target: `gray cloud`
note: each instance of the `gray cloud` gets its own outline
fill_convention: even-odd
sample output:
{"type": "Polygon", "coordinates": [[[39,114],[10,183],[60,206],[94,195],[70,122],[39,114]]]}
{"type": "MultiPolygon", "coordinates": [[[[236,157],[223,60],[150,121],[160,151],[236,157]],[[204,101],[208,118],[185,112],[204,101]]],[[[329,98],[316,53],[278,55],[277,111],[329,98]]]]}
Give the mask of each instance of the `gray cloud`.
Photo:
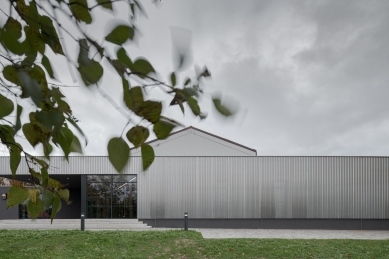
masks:
{"type": "MultiPolygon", "coordinates": [[[[208,119],[201,122],[189,114],[183,118],[178,108],[164,109],[165,114],[181,121],[187,126],[192,125],[258,150],[258,155],[366,155],[389,156],[388,84],[389,80],[389,35],[386,31],[389,25],[389,1],[243,1],[211,1],[199,0],[190,2],[184,1],[165,1],[157,8],[145,1],[145,6],[149,19],[140,18],[138,26],[143,35],[139,39],[139,46],[129,44],[126,48],[132,57],[147,56],[160,73],[161,79],[165,80],[174,68],[170,27],[181,27],[191,30],[193,59],[199,66],[207,65],[212,74],[212,81],[206,81],[206,92],[211,93],[219,91],[239,101],[242,111],[232,120],[221,119],[214,113],[209,97],[202,99],[203,106],[209,113],[208,119]]],[[[98,94],[91,94],[81,89],[66,89],[75,114],[80,117],[81,125],[91,141],[86,150],[86,155],[106,155],[106,145],[109,136],[120,134],[127,120],[98,94]]],[[[121,81],[109,72],[101,87],[116,100],[120,100],[121,81]]],[[[153,90],[148,98],[160,98],[161,92],[153,90]]],[[[62,78],[69,81],[69,75],[58,70],[62,78]]],[[[185,74],[180,74],[178,79],[183,80],[185,74]]],[[[190,65],[186,72],[193,73],[190,65]]]]}

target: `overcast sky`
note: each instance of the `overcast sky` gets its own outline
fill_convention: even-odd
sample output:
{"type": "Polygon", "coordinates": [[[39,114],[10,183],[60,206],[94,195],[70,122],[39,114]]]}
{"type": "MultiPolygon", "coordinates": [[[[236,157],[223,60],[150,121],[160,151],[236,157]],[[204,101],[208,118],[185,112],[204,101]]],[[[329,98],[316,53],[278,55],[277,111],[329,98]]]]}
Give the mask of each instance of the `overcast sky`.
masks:
{"type": "MultiPolygon", "coordinates": [[[[213,75],[203,84],[208,95],[201,102],[208,115],[206,120],[201,121],[189,113],[184,118],[177,107],[163,110],[164,114],[172,117],[188,126],[193,126],[257,150],[259,156],[278,155],[336,156],[340,155],[389,156],[389,70],[389,1],[337,1],[251,1],[163,0],[156,6],[147,0],[143,4],[149,16],[138,19],[137,25],[142,34],[138,39],[138,44],[131,43],[125,46],[132,57],[141,56],[147,57],[159,73],[160,78],[167,81],[169,73],[174,70],[171,32],[183,28],[185,33],[191,36],[192,62],[178,78],[183,81],[185,75],[193,73],[194,65],[207,66],[213,75]],[[241,109],[232,119],[224,119],[218,115],[210,104],[210,94],[221,92],[227,100],[241,109]]],[[[107,155],[106,145],[110,137],[120,135],[127,120],[97,93],[81,87],[66,89],[68,100],[88,137],[89,143],[85,150],[85,155],[107,155]]],[[[107,72],[101,84],[104,90],[116,100],[121,101],[121,80],[107,72]]],[[[60,60],[55,70],[61,81],[74,85],[67,71],[66,63],[60,60]]],[[[101,23],[96,29],[96,35],[107,35],[110,24],[101,23]]],[[[158,97],[161,93],[155,88],[150,94],[150,98],[158,97]]],[[[78,52],[77,45],[69,43],[68,50],[78,52]]],[[[102,14],[94,12],[94,19],[102,14]]],[[[116,10],[120,19],[120,10],[116,10]]]]}

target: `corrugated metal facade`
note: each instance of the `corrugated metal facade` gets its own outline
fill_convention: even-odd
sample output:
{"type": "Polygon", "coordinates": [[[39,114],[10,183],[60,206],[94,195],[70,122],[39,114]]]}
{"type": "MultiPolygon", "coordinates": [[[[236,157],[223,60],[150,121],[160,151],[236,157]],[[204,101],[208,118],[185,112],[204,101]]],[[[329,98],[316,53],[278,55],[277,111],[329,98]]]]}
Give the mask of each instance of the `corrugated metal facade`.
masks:
{"type": "Polygon", "coordinates": [[[378,219],[389,218],[389,158],[385,157],[179,157],[159,157],[150,170],[138,176],[138,218],[182,218],[183,212],[188,212],[191,218],[373,218],[378,219]]]}
{"type": "MultiPolygon", "coordinates": [[[[138,174],[138,218],[182,218],[183,212],[188,212],[191,218],[346,218],[385,219],[389,218],[389,157],[383,157],[157,157],[148,171],[141,173],[141,159],[135,156],[125,170],[127,174],[138,174]]],[[[106,157],[71,157],[69,164],[61,157],[54,157],[51,161],[51,174],[116,174],[106,157]]],[[[1,157],[0,174],[9,174],[9,157],[1,157]]],[[[24,163],[21,163],[20,173],[27,174],[24,163]]]]}

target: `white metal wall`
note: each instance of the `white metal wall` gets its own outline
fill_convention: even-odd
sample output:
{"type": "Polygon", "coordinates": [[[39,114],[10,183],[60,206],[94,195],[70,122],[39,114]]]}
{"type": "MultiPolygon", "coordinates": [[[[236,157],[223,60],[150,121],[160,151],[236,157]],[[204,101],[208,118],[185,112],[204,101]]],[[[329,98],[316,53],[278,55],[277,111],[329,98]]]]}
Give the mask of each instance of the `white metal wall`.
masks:
{"type": "Polygon", "coordinates": [[[138,218],[182,218],[184,212],[188,212],[191,218],[377,218],[389,218],[389,158],[385,157],[178,157],[158,157],[149,171],[138,174],[138,218]]]}
{"type": "MultiPolygon", "coordinates": [[[[183,212],[189,212],[191,218],[374,218],[378,219],[389,218],[389,157],[383,157],[156,157],[154,162],[146,172],[141,172],[141,157],[132,157],[130,163],[123,172],[127,174],[138,174],[138,218],[182,218],[183,212]]],[[[106,157],[70,157],[68,162],[62,157],[52,157],[50,167],[50,174],[117,174],[106,157]]],[[[0,175],[10,175],[9,157],[0,157],[0,175]]],[[[17,174],[29,174],[23,159],[17,174]]]]}

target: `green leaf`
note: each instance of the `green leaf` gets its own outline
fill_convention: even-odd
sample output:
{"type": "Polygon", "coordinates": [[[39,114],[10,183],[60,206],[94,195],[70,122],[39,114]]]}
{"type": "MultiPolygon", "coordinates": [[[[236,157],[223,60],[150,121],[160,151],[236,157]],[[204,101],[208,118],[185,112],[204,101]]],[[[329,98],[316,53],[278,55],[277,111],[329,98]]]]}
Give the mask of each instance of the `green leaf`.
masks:
{"type": "Polygon", "coordinates": [[[134,62],[134,66],[133,69],[130,68],[132,72],[137,73],[137,74],[140,78],[144,78],[150,73],[155,73],[155,71],[151,64],[146,60],[141,58],[139,58],[134,62]]]}
{"type": "MultiPolygon", "coordinates": [[[[20,63],[21,67],[26,68],[22,70],[28,71],[32,70],[31,69],[34,65],[34,63],[37,57],[37,51],[31,50],[29,47],[29,49],[26,53],[26,55],[22,62],[20,63]]],[[[27,45],[27,43],[22,43],[25,44],[27,45]]]]}
{"type": "Polygon", "coordinates": [[[43,188],[46,188],[48,184],[49,177],[47,169],[44,167],[42,167],[41,170],[41,183],[43,188]]]}
{"type": "Polygon", "coordinates": [[[194,115],[198,116],[201,113],[200,108],[198,104],[197,100],[191,97],[189,97],[188,99],[187,97],[187,102],[192,111],[194,115]]]}
{"type": "Polygon", "coordinates": [[[45,189],[43,189],[42,194],[43,207],[43,211],[46,211],[49,207],[53,205],[53,199],[55,196],[56,195],[52,192],[45,189]]]}
{"type": "Polygon", "coordinates": [[[101,58],[105,57],[104,56],[104,48],[102,46],[92,39],[85,35],[86,38],[88,42],[92,44],[97,50],[101,58]]]}
{"type": "Polygon", "coordinates": [[[187,98],[194,96],[196,96],[197,98],[198,94],[198,90],[197,92],[194,88],[191,87],[186,88],[182,89],[183,92],[187,98]]]}
{"type": "Polygon", "coordinates": [[[121,138],[113,138],[109,141],[108,146],[108,151],[109,159],[111,163],[118,172],[121,172],[123,168],[124,168],[128,161],[130,153],[130,150],[128,144],[121,138]]]}
{"type": "Polygon", "coordinates": [[[78,125],[72,118],[66,117],[66,120],[72,124],[78,131],[81,135],[82,134],[83,137],[84,135],[86,142],[86,146],[88,142],[87,138],[82,130],[78,125]]]}
{"type": "Polygon", "coordinates": [[[87,66],[80,64],[80,66],[78,69],[78,70],[81,75],[82,79],[86,86],[88,86],[96,83],[99,81],[103,74],[103,67],[97,62],[93,60],[91,60],[91,65],[89,66],[87,66]]]}
{"type": "Polygon", "coordinates": [[[44,154],[47,159],[50,159],[50,155],[53,149],[52,145],[48,142],[43,142],[43,144],[44,154]]]}
{"type": "Polygon", "coordinates": [[[59,197],[58,196],[54,196],[53,198],[53,202],[51,216],[51,225],[53,221],[53,220],[58,212],[60,211],[61,207],[61,201],[59,197]]]}
{"type": "Polygon", "coordinates": [[[39,31],[38,29],[34,29],[29,26],[25,26],[24,29],[26,36],[26,41],[29,45],[31,50],[39,52],[42,54],[46,53],[45,52],[45,42],[42,35],[39,31]]]}
{"type": "Polygon", "coordinates": [[[48,181],[48,186],[54,190],[59,190],[63,189],[64,185],[58,181],[51,178],[49,178],[48,181]]]}
{"type": "Polygon", "coordinates": [[[164,121],[161,120],[154,124],[153,130],[156,135],[158,139],[163,139],[167,138],[176,125],[175,125],[172,123],[165,121],[164,121]]]}
{"type": "Polygon", "coordinates": [[[127,67],[122,62],[118,60],[113,60],[112,59],[111,64],[115,69],[119,75],[119,76],[123,77],[123,75],[126,71],[127,67]]]}
{"type": "Polygon", "coordinates": [[[233,113],[225,106],[221,103],[221,99],[217,98],[213,98],[213,102],[215,107],[219,113],[225,116],[227,116],[227,117],[232,115],[233,113]]]}
{"type": "Polygon", "coordinates": [[[0,95],[0,119],[11,114],[14,109],[14,105],[12,101],[6,97],[1,94],[0,95]]]}
{"type": "Polygon", "coordinates": [[[123,48],[120,48],[117,52],[117,57],[120,62],[126,66],[131,70],[134,70],[134,65],[130,58],[128,56],[126,52],[123,48]]]}
{"type": "Polygon", "coordinates": [[[36,81],[39,84],[40,88],[41,91],[45,91],[48,89],[48,85],[45,72],[44,71],[39,65],[35,65],[29,70],[28,74],[31,79],[36,81]]]}
{"type": "Polygon", "coordinates": [[[63,123],[65,119],[65,118],[62,113],[54,110],[48,111],[46,111],[42,110],[35,113],[35,116],[36,120],[47,128],[47,130],[51,131],[53,128],[54,127],[60,127],[63,123]]]}
{"type": "Polygon", "coordinates": [[[128,131],[126,135],[128,139],[136,148],[138,147],[146,141],[149,136],[149,131],[147,128],[140,126],[135,126],[128,131]]]}
{"type": "Polygon", "coordinates": [[[24,20],[25,20],[28,25],[34,28],[39,28],[40,16],[37,10],[36,5],[34,1],[29,1],[30,6],[27,6],[23,0],[17,0],[16,3],[17,4],[16,9],[22,18],[24,20]]]}
{"type": "Polygon", "coordinates": [[[23,187],[13,186],[9,189],[8,193],[7,206],[8,209],[19,204],[24,202],[28,197],[28,190],[25,188],[23,187]]]}
{"type": "Polygon", "coordinates": [[[23,107],[18,104],[17,107],[16,121],[15,123],[14,130],[15,128],[15,133],[17,133],[17,132],[21,127],[21,121],[20,117],[23,109],[23,107]]]}
{"type": "Polygon", "coordinates": [[[29,172],[33,177],[39,181],[41,180],[41,174],[35,171],[33,171],[35,170],[31,168],[30,167],[29,172]]]}
{"type": "Polygon", "coordinates": [[[182,112],[184,115],[185,110],[184,112],[184,107],[181,100],[179,100],[177,101],[182,112]]]}
{"type": "Polygon", "coordinates": [[[28,191],[28,196],[30,200],[34,203],[36,203],[38,196],[39,198],[40,191],[36,188],[29,188],[28,191]]]}
{"type": "Polygon", "coordinates": [[[5,31],[4,29],[0,29],[0,40],[5,48],[6,49],[18,55],[21,55],[27,52],[28,48],[28,46],[29,45],[20,43],[17,38],[13,33],[12,31],[5,31]]]}
{"type": "Polygon", "coordinates": [[[174,72],[172,72],[170,77],[173,88],[176,84],[176,76],[174,72]]]}
{"type": "Polygon", "coordinates": [[[89,12],[88,7],[87,0],[70,0],[69,3],[71,11],[78,22],[83,21],[88,24],[89,24],[92,22],[92,18],[89,12]]]}
{"type": "Polygon", "coordinates": [[[62,112],[60,113],[64,113],[70,115],[71,115],[72,112],[70,107],[67,102],[60,99],[57,99],[58,108],[57,106],[58,111],[62,112]]]}
{"type": "MultiPolygon", "coordinates": [[[[122,75],[122,86],[124,91],[125,91],[130,89],[130,85],[128,81],[129,80],[126,80],[122,75]]],[[[142,101],[143,103],[143,100],[142,101]]]]}
{"type": "Polygon", "coordinates": [[[155,157],[153,148],[149,145],[147,144],[145,144],[141,146],[142,161],[143,165],[143,170],[145,170],[151,165],[154,160],[154,156],[155,157]]]}
{"type": "Polygon", "coordinates": [[[91,66],[92,64],[91,60],[88,55],[89,55],[89,48],[90,48],[86,39],[80,39],[79,42],[79,51],[78,62],[80,65],[87,66],[91,66]]]}
{"type": "Polygon", "coordinates": [[[11,147],[14,143],[15,145],[17,144],[14,139],[15,132],[13,128],[11,126],[7,125],[1,125],[0,123],[0,137],[2,141],[8,142],[7,146],[11,147]]]}
{"type": "Polygon", "coordinates": [[[22,31],[22,26],[19,21],[18,21],[11,17],[9,17],[4,27],[7,32],[8,33],[14,37],[16,38],[14,39],[19,39],[22,35],[21,29],[22,31]]]}
{"type": "Polygon", "coordinates": [[[43,159],[40,159],[34,156],[30,156],[31,160],[37,163],[38,164],[42,167],[47,169],[49,166],[48,162],[47,164],[43,159]]]}
{"type": "Polygon", "coordinates": [[[180,89],[176,89],[174,90],[176,93],[173,99],[170,104],[171,105],[176,105],[178,104],[181,110],[184,115],[184,108],[183,103],[186,102],[187,97],[184,92],[184,91],[180,89]]]}
{"type": "Polygon", "coordinates": [[[21,150],[22,150],[21,146],[17,143],[14,144],[18,146],[10,145],[11,148],[10,153],[10,167],[13,177],[15,177],[17,169],[20,163],[21,159],[21,150]]]}
{"type": "Polygon", "coordinates": [[[42,59],[42,65],[44,66],[50,77],[54,79],[55,77],[54,78],[54,73],[52,67],[48,58],[44,55],[42,59]]]}
{"type": "Polygon", "coordinates": [[[132,27],[125,25],[120,25],[118,26],[112,30],[112,32],[108,34],[105,38],[108,41],[113,43],[117,45],[121,45],[125,43],[128,39],[132,40],[134,35],[134,30],[132,27]]]}
{"type": "Polygon", "coordinates": [[[191,81],[191,79],[189,78],[187,78],[184,83],[184,86],[188,85],[191,81]]]}
{"type": "MultiPolygon", "coordinates": [[[[18,72],[18,74],[21,84],[22,90],[23,88],[23,93],[24,97],[28,97],[31,96],[31,98],[35,104],[36,106],[40,107],[40,105],[42,101],[42,89],[39,83],[28,74],[24,72],[18,72]]],[[[47,86],[47,82],[45,80],[41,78],[42,79],[41,83],[44,87],[45,82],[47,86]]],[[[32,75],[36,76],[35,74],[32,75]]],[[[31,70],[30,73],[32,73],[31,70]]],[[[34,70],[37,71],[39,70],[34,70]]]]}
{"type": "Polygon", "coordinates": [[[149,121],[153,123],[155,123],[159,121],[162,109],[162,105],[161,102],[150,101],[148,100],[141,105],[139,110],[137,113],[137,115],[143,117],[149,121]]]}
{"type": "Polygon", "coordinates": [[[135,112],[135,113],[139,111],[140,108],[144,102],[143,95],[141,87],[137,86],[138,87],[134,87],[128,90],[124,89],[124,100],[127,107],[131,110],[135,112]]]}
{"type": "Polygon", "coordinates": [[[64,55],[64,53],[60,42],[55,28],[53,25],[52,21],[49,17],[45,16],[41,16],[41,28],[43,41],[50,46],[54,53],[64,55]]]}
{"type": "Polygon", "coordinates": [[[34,147],[39,143],[41,139],[40,135],[38,131],[36,131],[36,127],[31,123],[25,123],[22,128],[24,134],[27,139],[32,146],[34,147]]]}
{"type": "Polygon", "coordinates": [[[4,68],[3,73],[4,78],[13,83],[20,86],[21,84],[17,71],[14,66],[9,65],[4,68]]]}
{"type": "Polygon", "coordinates": [[[6,141],[7,142],[14,142],[14,138],[15,132],[13,128],[12,127],[8,125],[0,124],[0,135],[1,139],[6,141]]]}
{"type": "Polygon", "coordinates": [[[210,77],[211,75],[211,74],[207,68],[208,67],[204,67],[202,72],[197,76],[197,79],[200,79],[202,77],[210,77]]]}
{"type": "Polygon", "coordinates": [[[36,202],[34,203],[31,199],[28,201],[27,208],[31,218],[34,219],[36,219],[39,215],[42,209],[42,202],[40,198],[37,198],[36,202]]]}
{"type": "Polygon", "coordinates": [[[62,189],[58,191],[57,192],[60,198],[66,202],[67,204],[69,201],[69,196],[70,194],[68,189],[62,189]]]}
{"type": "Polygon", "coordinates": [[[112,3],[107,1],[108,0],[97,0],[97,3],[100,4],[101,4],[101,6],[107,9],[113,10],[112,5],[112,3]]]}
{"type": "Polygon", "coordinates": [[[73,135],[73,138],[70,149],[70,152],[76,152],[81,154],[83,153],[81,145],[79,139],[78,140],[77,136],[73,135]]]}
{"type": "Polygon", "coordinates": [[[73,139],[73,134],[71,130],[67,128],[63,127],[62,127],[58,136],[58,142],[62,149],[65,155],[65,158],[68,159],[68,156],[71,150],[71,146],[73,139]]]}

